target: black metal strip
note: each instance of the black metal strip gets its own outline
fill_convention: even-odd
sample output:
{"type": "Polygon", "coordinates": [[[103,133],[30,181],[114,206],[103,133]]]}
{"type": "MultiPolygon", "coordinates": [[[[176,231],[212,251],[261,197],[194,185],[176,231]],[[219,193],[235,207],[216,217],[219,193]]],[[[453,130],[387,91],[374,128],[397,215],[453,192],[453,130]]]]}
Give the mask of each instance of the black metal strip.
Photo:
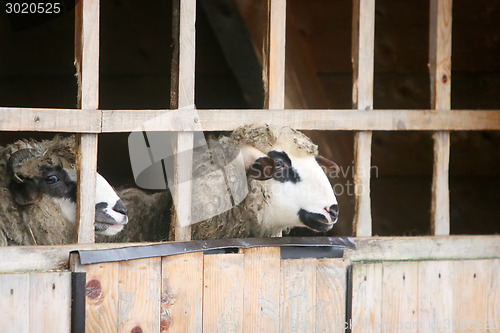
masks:
{"type": "Polygon", "coordinates": [[[281,247],[281,259],[291,259],[314,258],[318,259],[327,258],[342,258],[344,253],[344,248],[337,246],[323,246],[307,247],[289,246],[281,247]]]}
{"type": "Polygon", "coordinates": [[[86,272],[72,272],[72,294],[71,317],[71,333],[85,333],[85,304],[86,298],[85,294],[86,288],[86,272]]]}
{"type": "Polygon", "coordinates": [[[81,265],[105,262],[109,262],[172,255],[202,251],[232,248],[242,248],[263,247],[276,246],[287,247],[291,246],[298,247],[334,247],[355,249],[354,239],[348,237],[278,237],[274,238],[258,238],[236,239],[225,239],[198,241],[180,242],[174,242],[141,246],[132,246],[120,248],[101,250],[81,250],[73,251],[78,253],[81,265]]]}
{"type": "Polygon", "coordinates": [[[347,267],[346,274],[346,311],[345,316],[346,314],[345,321],[346,319],[345,326],[345,332],[347,333],[351,333],[352,327],[352,305],[353,283],[353,266],[352,264],[347,267]]]}

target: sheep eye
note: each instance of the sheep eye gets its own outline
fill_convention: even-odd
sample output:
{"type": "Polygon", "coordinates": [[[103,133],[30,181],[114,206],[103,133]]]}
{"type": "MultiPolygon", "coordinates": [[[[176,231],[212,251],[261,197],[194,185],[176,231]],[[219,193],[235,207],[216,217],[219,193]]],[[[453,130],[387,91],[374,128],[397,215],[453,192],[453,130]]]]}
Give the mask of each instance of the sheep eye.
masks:
{"type": "Polygon", "coordinates": [[[45,178],[45,182],[48,184],[54,184],[58,182],[59,180],[59,178],[55,175],[51,175],[45,178]]]}

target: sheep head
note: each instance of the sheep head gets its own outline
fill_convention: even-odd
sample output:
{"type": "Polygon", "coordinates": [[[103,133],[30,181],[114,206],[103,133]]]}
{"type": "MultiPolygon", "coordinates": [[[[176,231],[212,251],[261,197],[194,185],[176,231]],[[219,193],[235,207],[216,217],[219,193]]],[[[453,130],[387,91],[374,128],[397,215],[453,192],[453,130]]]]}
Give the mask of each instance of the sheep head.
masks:
{"type": "MultiPolygon", "coordinates": [[[[59,205],[66,218],[71,222],[76,222],[76,210],[77,180],[75,168],[75,142],[74,137],[65,138],[57,137],[50,141],[25,143],[26,147],[18,149],[11,154],[7,163],[7,171],[11,179],[9,189],[15,203],[21,206],[37,205],[45,195],[59,205]]],[[[95,229],[98,234],[112,235],[122,230],[124,225],[128,222],[127,211],[123,203],[113,189],[101,175],[96,174],[96,202],[95,229]]]]}
{"type": "Polygon", "coordinates": [[[305,226],[316,231],[329,231],[338,220],[338,204],[327,175],[336,170],[337,164],[319,155],[317,147],[308,137],[301,133],[288,127],[276,128],[269,126],[258,127],[244,126],[233,132],[232,138],[237,141],[240,146],[251,189],[248,195],[262,198],[254,198],[256,202],[265,202],[260,211],[263,225],[272,229],[274,233],[281,230],[299,226],[305,226]]]}

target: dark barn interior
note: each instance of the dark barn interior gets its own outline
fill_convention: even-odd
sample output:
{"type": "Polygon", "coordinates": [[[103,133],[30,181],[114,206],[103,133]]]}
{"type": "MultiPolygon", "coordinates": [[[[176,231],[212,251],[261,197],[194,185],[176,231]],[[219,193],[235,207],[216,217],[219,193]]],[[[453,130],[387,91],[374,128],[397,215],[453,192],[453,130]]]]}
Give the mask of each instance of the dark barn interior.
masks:
{"type": "MultiPolygon", "coordinates": [[[[172,52],[172,2],[167,0],[147,1],[114,0],[101,2],[100,109],[168,109],[170,104],[170,76],[172,52]]],[[[261,78],[261,48],[265,17],[265,0],[201,0],[197,8],[196,108],[237,109],[262,108],[264,95],[261,78]]],[[[351,49],[352,1],[311,1],[288,0],[287,5],[287,34],[286,109],[352,109],[352,76],[351,49]]],[[[59,17],[36,20],[0,12],[0,107],[20,107],[76,108],[77,94],[74,63],[74,2],[66,1],[59,17]]],[[[429,235],[433,153],[431,132],[376,132],[373,137],[371,198],[374,235],[429,235]]],[[[430,109],[428,57],[429,19],[429,1],[399,1],[377,0],[376,5],[374,109],[430,109]]],[[[500,109],[500,2],[484,0],[473,1],[457,0],[453,4],[452,76],[452,109],[500,109]]],[[[500,232],[500,132],[455,132],[451,133],[450,192],[451,234],[491,234],[500,232]]],[[[330,234],[351,236],[354,207],[353,182],[353,132],[309,132],[321,153],[341,165],[341,175],[333,181],[340,205],[340,221],[330,234]]],[[[127,145],[128,134],[99,134],[98,170],[116,187],[133,184],[127,145]]],[[[54,133],[0,132],[0,146],[22,137],[51,138],[54,133]]],[[[304,230],[294,230],[293,234],[312,234],[304,230]]]]}

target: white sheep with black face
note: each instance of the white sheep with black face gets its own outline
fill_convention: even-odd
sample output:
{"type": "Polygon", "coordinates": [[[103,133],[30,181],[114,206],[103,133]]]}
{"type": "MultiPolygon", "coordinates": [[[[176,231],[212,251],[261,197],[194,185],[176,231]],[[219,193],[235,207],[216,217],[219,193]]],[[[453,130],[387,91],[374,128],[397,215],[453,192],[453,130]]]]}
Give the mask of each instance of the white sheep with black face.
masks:
{"type": "MultiPolygon", "coordinates": [[[[338,219],[338,204],[326,173],[333,173],[337,168],[336,164],[318,155],[317,146],[305,135],[288,127],[256,126],[248,125],[236,129],[231,135],[205,141],[199,135],[193,153],[192,192],[191,231],[191,239],[207,239],[243,237],[266,237],[274,235],[280,231],[302,226],[320,232],[329,231],[338,219]]],[[[126,226],[124,231],[108,241],[154,241],[167,240],[169,229],[172,240],[174,229],[169,227],[172,202],[169,191],[152,194],[148,194],[138,189],[130,188],[119,192],[129,210],[130,223],[126,226]]],[[[163,180],[152,177],[146,184],[160,184],[163,180]]],[[[170,147],[170,143],[160,139],[156,144],[170,147]]],[[[165,147],[152,147],[156,143],[149,138],[151,149],[157,149],[165,147]]],[[[168,168],[172,160],[165,159],[162,163],[168,168]]],[[[135,140],[131,154],[140,147],[135,140]]],[[[145,177],[143,168],[135,176],[145,177]]],[[[148,152],[142,152],[139,156],[148,156],[148,152]]],[[[153,134],[156,138],[169,136],[153,134]]],[[[154,175],[161,178],[162,172],[154,175]]],[[[141,166],[147,165],[141,160],[141,166]]]]}
{"type": "Polygon", "coordinates": [[[209,141],[211,160],[204,153],[194,159],[193,205],[192,215],[195,220],[200,216],[214,215],[204,221],[192,225],[192,239],[203,239],[245,237],[269,237],[280,231],[302,226],[320,232],[329,231],[338,220],[338,204],[331,185],[326,174],[333,171],[337,168],[336,164],[318,155],[317,146],[304,134],[288,127],[256,126],[249,125],[238,128],[228,137],[219,138],[216,143],[209,141]],[[214,190],[222,185],[231,188],[226,192],[234,195],[232,199],[223,198],[214,190]],[[211,209],[217,210],[221,203],[239,203],[217,215],[210,213],[211,209]],[[237,174],[238,164],[243,164],[247,177],[241,182],[237,174]],[[208,180],[206,169],[217,169],[224,170],[224,176],[213,173],[213,178],[208,180]],[[248,193],[242,201],[235,197],[234,193],[248,193]],[[230,164],[237,168],[227,168],[230,164]]]}
{"type": "MultiPolygon", "coordinates": [[[[74,242],[75,236],[77,181],[75,166],[75,136],[65,137],[57,136],[53,139],[39,142],[31,140],[22,140],[5,147],[0,147],[0,245],[61,244],[74,242]]],[[[118,233],[128,221],[127,212],[125,206],[113,189],[101,175],[96,174],[96,201],[95,230],[97,234],[110,235],[118,233]]]]}

